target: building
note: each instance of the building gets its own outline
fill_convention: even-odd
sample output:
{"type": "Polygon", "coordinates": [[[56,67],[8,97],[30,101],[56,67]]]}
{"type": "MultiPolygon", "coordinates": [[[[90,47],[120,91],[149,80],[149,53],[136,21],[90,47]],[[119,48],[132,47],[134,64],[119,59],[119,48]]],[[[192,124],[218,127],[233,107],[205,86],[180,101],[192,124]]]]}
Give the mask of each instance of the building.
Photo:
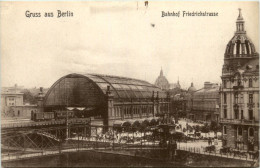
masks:
{"type": "Polygon", "coordinates": [[[206,122],[217,121],[218,123],[219,117],[219,106],[220,102],[219,89],[220,87],[216,84],[208,82],[205,82],[203,88],[198,90],[194,92],[192,88],[190,90],[192,94],[189,98],[188,108],[189,108],[188,118],[192,119],[193,120],[198,120],[206,122]]]}
{"type": "Polygon", "coordinates": [[[255,151],[259,150],[259,102],[259,54],[255,50],[254,43],[247,37],[244,24],[244,19],[239,8],[239,15],[236,22],[236,31],[234,35],[227,45],[224,56],[224,62],[221,79],[222,79],[221,96],[221,118],[220,122],[223,129],[223,146],[244,150],[255,151]]]}
{"type": "Polygon", "coordinates": [[[122,123],[125,121],[133,122],[154,117],[161,114],[165,114],[169,113],[169,98],[165,92],[159,88],[145,81],[123,77],[94,74],[88,74],[84,75],[80,74],[69,74],[56,81],[47,92],[43,100],[43,111],[65,110],[69,107],[72,107],[84,109],[84,112],[88,114],[88,116],[92,117],[92,121],[98,120],[102,121],[102,124],[111,126],[117,123],[122,123]]]}
{"type": "Polygon", "coordinates": [[[163,76],[163,71],[161,68],[160,74],[157,78],[155,82],[155,86],[156,86],[162,89],[163,90],[168,90],[170,87],[170,85],[168,81],[164,75],[163,76]]]}
{"type": "Polygon", "coordinates": [[[14,88],[9,88],[11,89],[3,89],[5,90],[1,92],[1,117],[2,119],[9,118],[30,118],[31,112],[37,110],[37,106],[35,105],[25,105],[23,99],[23,93],[22,93],[14,88]]]}

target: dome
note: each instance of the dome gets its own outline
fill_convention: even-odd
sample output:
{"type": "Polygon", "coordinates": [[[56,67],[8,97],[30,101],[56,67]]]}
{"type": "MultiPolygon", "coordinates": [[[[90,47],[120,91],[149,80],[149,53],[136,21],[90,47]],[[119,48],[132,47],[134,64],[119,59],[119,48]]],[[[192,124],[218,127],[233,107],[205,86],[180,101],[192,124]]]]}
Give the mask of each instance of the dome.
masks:
{"type": "Polygon", "coordinates": [[[225,58],[239,58],[252,57],[256,54],[255,47],[251,40],[248,38],[246,34],[235,34],[233,38],[231,39],[227,45],[225,54],[225,58]]]}
{"type": "Polygon", "coordinates": [[[188,88],[188,92],[191,92],[189,93],[194,92],[196,91],[196,89],[193,85],[193,83],[190,84],[192,85],[188,88]]]}
{"type": "Polygon", "coordinates": [[[236,22],[236,27],[237,29],[234,36],[232,38],[228,43],[226,48],[225,55],[225,59],[234,58],[244,58],[253,57],[257,55],[256,50],[255,52],[255,47],[251,40],[247,37],[246,32],[244,29],[244,21],[241,13],[241,9],[239,9],[239,15],[236,22]]]}
{"type": "Polygon", "coordinates": [[[161,69],[160,76],[159,75],[155,82],[155,85],[162,89],[167,90],[168,90],[170,85],[169,84],[168,80],[166,78],[163,74],[163,72],[161,69]]]}

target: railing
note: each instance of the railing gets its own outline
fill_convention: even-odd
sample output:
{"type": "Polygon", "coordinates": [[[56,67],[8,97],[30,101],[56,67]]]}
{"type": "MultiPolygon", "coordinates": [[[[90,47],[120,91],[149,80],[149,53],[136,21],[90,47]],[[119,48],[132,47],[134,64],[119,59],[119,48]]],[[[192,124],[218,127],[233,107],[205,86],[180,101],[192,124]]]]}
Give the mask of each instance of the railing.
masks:
{"type": "Polygon", "coordinates": [[[253,156],[248,152],[239,152],[241,151],[228,152],[224,153],[219,150],[215,149],[210,151],[206,150],[207,147],[197,148],[198,147],[193,147],[177,146],[177,150],[187,151],[187,152],[200,154],[207,155],[222,157],[229,158],[237,159],[242,160],[254,161],[258,159],[258,155],[257,157],[253,156]]]}
{"type": "Polygon", "coordinates": [[[226,119],[222,118],[221,117],[220,122],[224,123],[228,123],[241,124],[254,124],[252,125],[257,124],[258,126],[259,122],[260,121],[253,120],[239,119],[226,119]]]}
{"type": "MultiPolygon", "coordinates": [[[[58,125],[65,124],[66,120],[62,119],[58,120],[51,120],[35,122],[33,121],[29,122],[13,123],[1,124],[1,128],[3,129],[4,128],[8,128],[25,127],[37,126],[48,125],[58,125]]],[[[73,119],[69,119],[68,123],[81,123],[85,122],[89,123],[91,121],[87,118],[88,119],[82,118],[77,118],[73,119]]]]}

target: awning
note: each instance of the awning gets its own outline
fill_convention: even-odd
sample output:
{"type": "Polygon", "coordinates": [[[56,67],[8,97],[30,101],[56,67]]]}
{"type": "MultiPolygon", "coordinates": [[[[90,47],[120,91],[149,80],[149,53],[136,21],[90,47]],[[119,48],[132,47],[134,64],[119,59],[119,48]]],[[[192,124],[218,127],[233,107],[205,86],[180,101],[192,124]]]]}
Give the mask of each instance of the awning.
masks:
{"type": "Polygon", "coordinates": [[[75,110],[80,110],[81,111],[85,109],[85,107],[67,107],[66,109],[70,111],[75,110]]]}
{"type": "Polygon", "coordinates": [[[122,120],[115,120],[113,124],[115,126],[121,126],[126,122],[128,121],[122,120]]]}

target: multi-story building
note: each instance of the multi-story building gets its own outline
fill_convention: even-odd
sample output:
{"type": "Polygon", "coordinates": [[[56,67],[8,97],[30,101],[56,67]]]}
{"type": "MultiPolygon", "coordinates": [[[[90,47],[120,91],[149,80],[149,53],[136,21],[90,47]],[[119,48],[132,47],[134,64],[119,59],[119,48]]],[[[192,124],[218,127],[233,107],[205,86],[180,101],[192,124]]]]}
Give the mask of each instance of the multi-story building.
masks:
{"type": "Polygon", "coordinates": [[[239,15],[236,22],[236,31],[232,39],[228,42],[224,56],[224,64],[222,69],[222,73],[221,102],[221,118],[220,122],[223,129],[223,146],[244,150],[254,151],[259,149],[259,101],[259,54],[255,50],[254,43],[247,37],[244,24],[244,19],[239,8],[239,15]]]}
{"type": "Polygon", "coordinates": [[[23,93],[22,93],[14,88],[9,87],[11,88],[9,89],[3,89],[5,90],[1,92],[1,117],[2,119],[7,118],[17,118],[21,117],[26,118],[30,118],[31,111],[33,111],[37,110],[37,109],[36,105],[24,105],[23,97],[23,93]]]}
{"type": "Polygon", "coordinates": [[[216,121],[218,122],[219,116],[219,109],[220,99],[219,92],[219,88],[218,84],[207,82],[205,82],[203,88],[196,91],[195,91],[189,99],[189,104],[188,102],[189,108],[190,109],[187,117],[193,120],[198,120],[207,122],[216,121]]]}

